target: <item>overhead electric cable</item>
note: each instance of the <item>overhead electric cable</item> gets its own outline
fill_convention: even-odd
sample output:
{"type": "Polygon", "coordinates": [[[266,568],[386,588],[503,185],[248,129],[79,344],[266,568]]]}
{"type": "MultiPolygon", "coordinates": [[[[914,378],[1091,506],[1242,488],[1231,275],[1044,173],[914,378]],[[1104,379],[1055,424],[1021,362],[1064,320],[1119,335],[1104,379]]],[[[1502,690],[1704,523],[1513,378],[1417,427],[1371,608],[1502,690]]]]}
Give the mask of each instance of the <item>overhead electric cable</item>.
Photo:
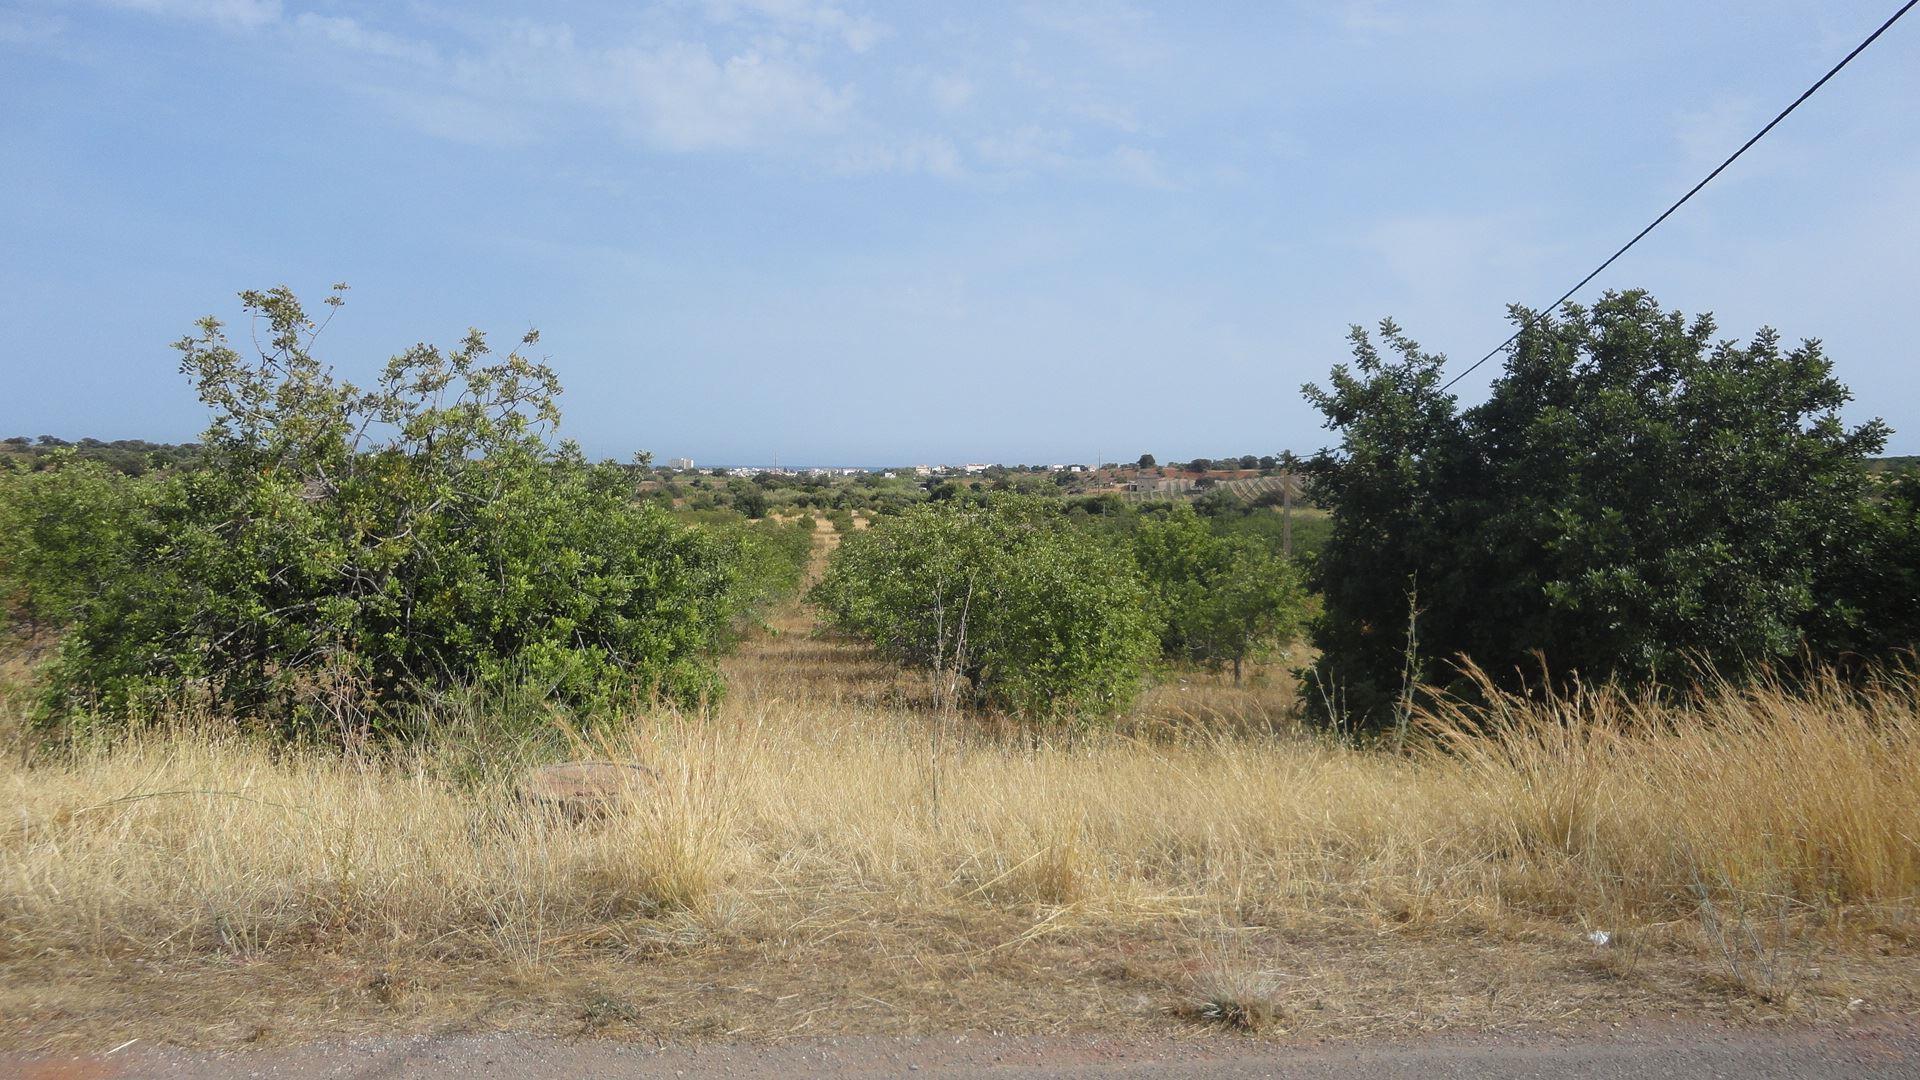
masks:
{"type": "MultiPolygon", "coordinates": [[[[1920,0],[1908,0],[1896,12],[1725,160],[1619,249],[1541,312],[1545,314],[1557,309],[1663,222],[1793,112],[1915,6],[1920,0]]],[[[1444,392],[1516,341],[1530,323],[1524,320],[1510,337],[1441,386],[1444,392]]]]}

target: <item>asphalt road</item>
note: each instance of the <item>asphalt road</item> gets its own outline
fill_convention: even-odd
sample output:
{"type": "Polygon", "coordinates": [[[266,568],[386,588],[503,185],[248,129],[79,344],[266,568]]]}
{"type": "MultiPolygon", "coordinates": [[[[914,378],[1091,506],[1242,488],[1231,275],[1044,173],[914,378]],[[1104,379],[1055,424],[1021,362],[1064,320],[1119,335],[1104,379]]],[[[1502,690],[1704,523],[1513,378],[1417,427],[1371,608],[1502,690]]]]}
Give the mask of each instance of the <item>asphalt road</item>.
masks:
{"type": "Polygon", "coordinates": [[[215,1053],[131,1046],[92,1058],[0,1058],[0,1075],[27,1080],[105,1080],[123,1078],[231,1080],[396,1080],[431,1077],[520,1078],[725,1077],[924,1077],[1052,1078],[1161,1077],[1212,1080],[1277,1077],[1352,1080],[1443,1078],[1630,1080],[1727,1078],[1731,1080],[1850,1080],[1881,1077],[1920,1078],[1920,1024],[1902,1020],[1861,1027],[1764,1031],[1677,1026],[1603,1035],[1439,1037],[1405,1042],[1294,1046],[1221,1035],[1172,1040],[1047,1037],[946,1036],[920,1039],[844,1038],[772,1045],[720,1044],[658,1045],[511,1035],[417,1037],[215,1053]]]}

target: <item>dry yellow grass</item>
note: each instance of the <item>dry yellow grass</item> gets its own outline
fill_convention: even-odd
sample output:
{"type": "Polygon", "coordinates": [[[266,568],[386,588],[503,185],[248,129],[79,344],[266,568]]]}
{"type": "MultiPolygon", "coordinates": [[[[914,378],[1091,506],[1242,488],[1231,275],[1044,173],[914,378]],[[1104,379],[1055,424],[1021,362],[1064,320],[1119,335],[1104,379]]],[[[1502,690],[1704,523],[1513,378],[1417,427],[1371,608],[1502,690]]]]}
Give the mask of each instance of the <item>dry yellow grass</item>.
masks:
{"type": "Polygon", "coordinates": [[[1916,1007],[1914,898],[1920,893],[1920,680],[1902,673],[1873,688],[1721,690],[1682,710],[1603,693],[1425,717],[1431,734],[1405,755],[1355,749],[1272,727],[1281,690],[1234,690],[1200,675],[1148,702],[1125,732],[1042,741],[938,724],[914,706],[915,686],[847,643],[813,635],[797,610],[732,662],[733,695],[713,715],[642,714],[590,752],[654,765],[661,791],[602,824],[572,825],[522,809],[503,787],[449,781],[432,756],[381,765],[209,736],[151,736],[58,761],[0,765],[0,1038],[39,1047],[141,1032],[193,1042],[376,1028],[497,1027],[769,1035],[859,1030],[1138,1028],[1203,1020],[1298,1035],[1559,1023],[1655,1014],[1814,1015],[1916,1007]],[[1254,723],[1179,722],[1253,710],[1254,723]]]}

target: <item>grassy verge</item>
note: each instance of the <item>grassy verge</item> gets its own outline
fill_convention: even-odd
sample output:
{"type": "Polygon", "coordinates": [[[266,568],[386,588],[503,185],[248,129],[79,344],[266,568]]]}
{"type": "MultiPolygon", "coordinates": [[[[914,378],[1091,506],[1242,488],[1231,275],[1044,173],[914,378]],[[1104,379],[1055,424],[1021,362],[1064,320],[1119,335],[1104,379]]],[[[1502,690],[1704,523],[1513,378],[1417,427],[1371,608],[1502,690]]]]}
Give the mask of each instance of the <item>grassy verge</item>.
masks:
{"type": "Polygon", "coordinates": [[[1598,692],[1565,701],[1502,700],[1490,713],[1428,715],[1419,748],[1403,755],[1347,748],[1280,727],[1283,691],[1194,676],[1150,694],[1126,731],[1044,743],[934,724],[907,681],[791,614],[731,662],[734,691],[714,716],[646,715],[584,752],[653,764],[659,790],[609,821],[580,827],[530,814],[501,782],[457,782],[433,755],[374,765],[216,737],[156,734],[52,763],[10,758],[0,776],[0,1040],[51,1048],[141,1035],[203,1043],[374,1029],[497,1028],[774,1037],[847,1031],[1126,1030],[1205,1024],[1308,1036],[1549,1025],[1656,1015],[1817,1016],[1916,1008],[1914,897],[1920,893],[1920,681],[1902,674],[1863,694],[1837,686],[1710,692],[1683,709],[1598,692]]]}

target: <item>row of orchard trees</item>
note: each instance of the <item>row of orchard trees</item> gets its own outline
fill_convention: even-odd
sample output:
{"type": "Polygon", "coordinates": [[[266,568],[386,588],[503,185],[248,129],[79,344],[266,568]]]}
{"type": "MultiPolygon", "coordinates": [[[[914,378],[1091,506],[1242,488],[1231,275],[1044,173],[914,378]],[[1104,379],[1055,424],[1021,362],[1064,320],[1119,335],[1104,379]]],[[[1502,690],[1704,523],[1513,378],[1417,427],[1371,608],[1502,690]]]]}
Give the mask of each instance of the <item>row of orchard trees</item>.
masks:
{"type": "MultiPolygon", "coordinates": [[[[370,388],[343,382],[313,354],[321,325],[285,288],[241,294],[257,351],[243,354],[212,317],[175,345],[211,421],[189,466],[136,477],[57,449],[30,469],[0,473],[0,596],[13,616],[56,632],[60,650],[44,673],[40,717],[55,730],[122,725],[197,709],[249,721],[289,737],[351,740],[418,733],[426,705],[472,688],[507,690],[589,714],[640,699],[695,703],[721,693],[715,658],[754,614],[799,587],[812,537],[808,526],[720,521],[712,514],[679,515],[635,494],[634,469],[587,461],[571,443],[554,443],[559,387],[551,369],[517,349],[497,357],[477,331],[449,351],[421,344],[392,359],[370,388]]],[[[1232,669],[1296,633],[1304,604],[1298,574],[1259,536],[1218,529],[1183,503],[1159,515],[1093,516],[1054,500],[1000,493],[938,500],[847,538],[817,594],[836,620],[941,676],[946,699],[1046,717],[1107,715],[1125,706],[1156,655],[1232,669]]]]}
{"type": "Polygon", "coordinates": [[[135,478],[83,460],[0,477],[0,592],[14,615],[59,632],[59,654],[47,672],[40,716],[56,728],[125,723],[195,707],[254,721],[292,737],[363,738],[418,724],[422,704],[454,689],[532,687],[542,701],[585,711],[638,698],[696,702],[719,691],[713,656],[757,609],[800,584],[810,541],[806,527],[695,528],[635,496],[630,470],[586,461],[571,443],[552,444],[559,388],[551,370],[518,350],[496,357],[477,331],[449,351],[421,344],[392,359],[370,388],[340,382],[311,352],[320,327],[287,289],[243,294],[259,355],[242,355],[212,317],[177,344],[184,370],[213,416],[194,468],[135,478]]]}
{"type": "MultiPolygon", "coordinates": [[[[1789,347],[1766,328],[1745,343],[1721,338],[1711,317],[1687,318],[1635,290],[1545,315],[1514,309],[1520,329],[1485,402],[1466,408],[1449,391],[1444,357],[1425,352],[1389,321],[1376,339],[1356,327],[1351,361],[1305,392],[1338,440],[1309,465],[1313,498],[1332,518],[1308,580],[1322,608],[1310,624],[1317,655],[1301,695],[1326,722],[1360,733],[1406,723],[1422,694],[1473,694],[1484,678],[1503,688],[1560,690],[1585,680],[1668,694],[1708,681],[1817,670],[1865,677],[1920,645],[1920,477],[1869,471],[1889,432],[1878,419],[1850,425],[1842,415],[1851,397],[1817,340],[1789,347]]],[[[916,510],[846,547],[817,594],[835,621],[997,706],[1047,715],[1109,710],[1123,703],[1150,655],[1235,665],[1263,646],[1286,640],[1301,620],[1301,590],[1292,568],[1263,549],[1210,528],[1183,505],[1166,516],[1140,516],[1138,530],[1075,530],[1095,518],[1014,499],[916,510]]]]}
{"type": "MultiPolygon", "coordinates": [[[[551,370],[517,350],[497,358],[477,331],[449,351],[422,345],[396,356],[368,389],[341,382],[311,354],[318,326],[288,290],[244,294],[258,355],[242,355],[212,318],[176,346],[212,422],[189,466],[134,478],[58,453],[0,476],[0,602],[59,633],[40,714],[55,724],[119,723],[195,703],[292,733],[396,730],[453,687],[531,686],[541,701],[587,710],[644,697],[694,703],[720,691],[714,658],[755,610],[798,585],[810,538],[801,526],[697,526],[634,494],[633,473],[552,441],[559,389],[551,370]]],[[[1387,323],[1376,341],[1356,329],[1353,360],[1306,393],[1338,440],[1309,466],[1314,498],[1332,517],[1307,583],[1318,593],[1307,698],[1343,727],[1376,728],[1405,717],[1419,687],[1447,686],[1469,661],[1516,687],[1601,679],[1654,687],[1816,664],[1859,672],[1920,642],[1920,481],[1870,475],[1886,426],[1842,419],[1850,395],[1816,341],[1785,348],[1770,330],[1741,345],[1632,291],[1546,316],[1515,310],[1521,328],[1485,403],[1465,408],[1448,392],[1444,364],[1387,323]]],[[[1253,531],[1179,503],[1151,514],[1108,515],[1105,505],[955,490],[846,538],[815,595],[833,621],[934,674],[945,700],[1061,719],[1122,709],[1156,657],[1232,668],[1296,635],[1307,609],[1300,574],[1253,531]]]]}
{"type": "Polygon", "coordinates": [[[1029,716],[1064,719],[1112,714],[1133,699],[1147,666],[1157,657],[1232,668],[1238,679],[1245,661],[1292,639],[1302,622],[1306,601],[1294,566],[1255,537],[1219,533],[1184,503],[1172,505],[1164,515],[1142,518],[1130,533],[1096,528],[1068,514],[1057,499],[998,494],[933,502],[891,517],[843,541],[812,595],[835,624],[931,675],[943,703],[985,706],[1029,716]]]}

